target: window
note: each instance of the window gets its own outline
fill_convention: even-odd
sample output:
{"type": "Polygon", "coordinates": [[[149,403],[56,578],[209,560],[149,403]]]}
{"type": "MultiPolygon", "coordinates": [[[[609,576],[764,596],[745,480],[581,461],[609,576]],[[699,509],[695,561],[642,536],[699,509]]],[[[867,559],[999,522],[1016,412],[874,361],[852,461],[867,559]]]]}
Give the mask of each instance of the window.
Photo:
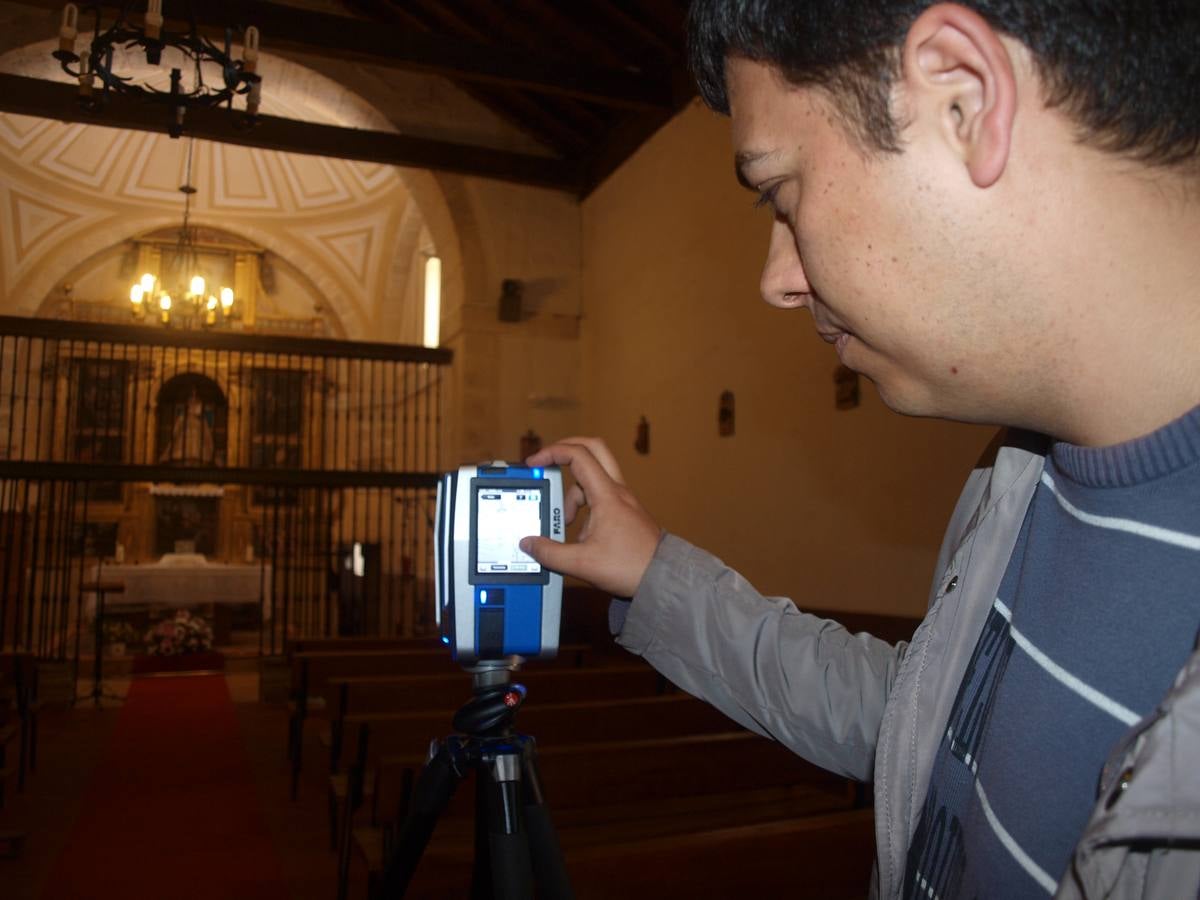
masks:
{"type": "Polygon", "coordinates": [[[441,259],[436,256],[431,256],[426,259],[425,270],[424,299],[424,336],[423,343],[425,347],[434,348],[438,346],[440,338],[441,270],[441,259]]]}

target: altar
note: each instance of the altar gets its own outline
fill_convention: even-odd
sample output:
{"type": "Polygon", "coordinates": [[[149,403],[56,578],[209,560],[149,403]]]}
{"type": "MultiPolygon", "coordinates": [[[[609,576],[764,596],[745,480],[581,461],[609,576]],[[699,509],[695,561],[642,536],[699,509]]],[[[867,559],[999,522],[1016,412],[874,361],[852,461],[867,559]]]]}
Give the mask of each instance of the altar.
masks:
{"type": "Polygon", "coordinates": [[[105,610],[116,611],[121,607],[172,607],[252,605],[262,607],[264,621],[271,617],[270,603],[261,604],[260,599],[271,595],[272,568],[267,563],[244,564],[225,564],[209,562],[202,554],[165,554],[158,562],[138,565],[116,564],[94,565],[87,568],[84,575],[84,604],[88,620],[95,616],[96,595],[85,588],[100,581],[118,581],[124,584],[124,592],[105,595],[105,610]]]}

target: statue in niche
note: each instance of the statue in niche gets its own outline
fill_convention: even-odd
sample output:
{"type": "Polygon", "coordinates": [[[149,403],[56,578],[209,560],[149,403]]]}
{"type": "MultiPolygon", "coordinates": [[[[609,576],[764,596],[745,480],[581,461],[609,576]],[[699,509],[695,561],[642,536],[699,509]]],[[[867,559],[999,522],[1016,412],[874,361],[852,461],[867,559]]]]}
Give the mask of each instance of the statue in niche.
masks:
{"type": "Polygon", "coordinates": [[[216,465],[215,443],[213,437],[213,426],[214,410],[205,406],[194,389],[184,405],[176,405],[170,441],[158,459],[159,463],[181,463],[207,465],[216,465]]]}

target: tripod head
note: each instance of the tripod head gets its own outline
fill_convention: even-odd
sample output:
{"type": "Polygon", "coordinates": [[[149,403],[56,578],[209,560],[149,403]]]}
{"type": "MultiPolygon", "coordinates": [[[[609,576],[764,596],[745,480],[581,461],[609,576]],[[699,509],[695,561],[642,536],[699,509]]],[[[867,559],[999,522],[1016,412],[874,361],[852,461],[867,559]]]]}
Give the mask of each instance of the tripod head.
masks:
{"type": "Polygon", "coordinates": [[[473,697],[453,715],[453,725],[455,730],[471,737],[482,738],[504,736],[511,733],[515,716],[526,696],[526,689],[523,685],[510,682],[512,673],[518,670],[522,659],[518,655],[503,661],[484,661],[466,669],[473,677],[473,697]]]}

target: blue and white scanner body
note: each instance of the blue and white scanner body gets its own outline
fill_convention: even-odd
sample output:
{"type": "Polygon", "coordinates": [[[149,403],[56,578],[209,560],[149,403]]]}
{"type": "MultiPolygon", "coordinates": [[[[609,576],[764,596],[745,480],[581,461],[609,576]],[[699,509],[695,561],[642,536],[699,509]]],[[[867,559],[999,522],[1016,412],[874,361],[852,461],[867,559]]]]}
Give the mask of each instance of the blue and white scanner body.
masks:
{"type": "Polygon", "coordinates": [[[557,654],[561,614],[562,576],[546,569],[518,548],[521,537],[540,534],[560,542],[564,540],[562,475],[558,467],[534,468],[498,462],[463,467],[442,476],[438,489],[434,540],[436,615],[442,638],[457,663],[467,666],[519,656],[526,659],[553,658],[557,654]]]}

